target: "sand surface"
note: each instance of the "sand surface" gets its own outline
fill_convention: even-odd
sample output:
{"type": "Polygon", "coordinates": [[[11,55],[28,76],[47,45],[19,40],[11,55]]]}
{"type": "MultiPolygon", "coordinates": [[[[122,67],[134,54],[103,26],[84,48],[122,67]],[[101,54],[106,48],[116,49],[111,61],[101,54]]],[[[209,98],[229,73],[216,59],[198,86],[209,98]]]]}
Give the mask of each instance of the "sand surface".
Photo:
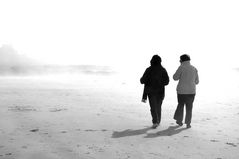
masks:
{"type": "Polygon", "coordinates": [[[143,88],[137,80],[128,81],[123,78],[118,78],[106,76],[100,76],[86,75],[88,76],[70,77],[47,78],[31,77],[4,77],[0,78],[0,158],[3,159],[239,159],[239,99],[235,91],[239,89],[239,84],[233,85],[234,93],[231,93],[232,87],[225,87],[221,92],[215,84],[215,87],[206,89],[202,87],[198,91],[194,105],[193,114],[192,128],[187,130],[185,126],[178,127],[173,119],[173,115],[177,104],[175,88],[175,83],[171,81],[170,85],[166,90],[166,97],[163,104],[161,125],[156,129],[151,129],[151,119],[148,103],[140,103],[143,88]],[[219,91],[222,93],[212,93],[211,88],[215,92],[219,91]]]}

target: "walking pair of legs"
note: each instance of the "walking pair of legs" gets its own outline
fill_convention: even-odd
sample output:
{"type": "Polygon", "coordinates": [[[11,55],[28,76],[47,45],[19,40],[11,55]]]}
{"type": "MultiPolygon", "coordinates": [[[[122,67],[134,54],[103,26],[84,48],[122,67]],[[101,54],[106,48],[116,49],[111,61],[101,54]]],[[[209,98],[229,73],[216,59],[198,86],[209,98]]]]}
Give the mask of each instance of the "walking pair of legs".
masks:
{"type": "Polygon", "coordinates": [[[187,128],[190,128],[191,126],[192,113],[193,103],[195,96],[195,94],[179,94],[177,95],[178,101],[178,105],[174,115],[174,119],[175,119],[177,124],[181,126],[183,125],[182,120],[183,122],[184,110],[184,104],[186,108],[185,124],[187,124],[187,128]]]}
{"type": "Polygon", "coordinates": [[[148,98],[149,96],[150,111],[151,113],[153,126],[151,127],[155,128],[160,124],[161,120],[161,108],[163,100],[163,97],[161,97],[157,95],[149,95],[148,98]]]}

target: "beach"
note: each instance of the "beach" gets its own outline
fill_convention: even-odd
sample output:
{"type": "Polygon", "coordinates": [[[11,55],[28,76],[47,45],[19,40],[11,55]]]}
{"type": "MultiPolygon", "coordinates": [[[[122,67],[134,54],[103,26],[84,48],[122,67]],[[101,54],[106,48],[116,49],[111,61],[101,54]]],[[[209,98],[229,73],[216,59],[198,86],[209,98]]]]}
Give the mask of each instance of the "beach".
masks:
{"type": "Polygon", "coordinates": [[[139,78],[129,80],[124,77],[120,78],[114,75],[83,75],[76,76],[54,76],[40,77],[36,76],[18,77],[0,77],[0,158],[3,159],[162,159],[237,159],[239,156],[239,98],[235,92],[239,89],[239,84],[232,81],[233,85],[223,88],[222,94],[217,92],[218,85],[214,85],[213,90],[202,86],[199,90],[194,103],[192,124],[192,128],[187,129],[185,124],[180,128],[173,119],[173,115],[177,105],[176,92],[176,82],[170,81],[170,85],[166,87],[166,96],[163,103],[162,110],[162,120],[160,126],[156,129],[151,129],[151,117],[148,103],[142,103],[141,101],[143,86],[139,82],[139,78]]]}

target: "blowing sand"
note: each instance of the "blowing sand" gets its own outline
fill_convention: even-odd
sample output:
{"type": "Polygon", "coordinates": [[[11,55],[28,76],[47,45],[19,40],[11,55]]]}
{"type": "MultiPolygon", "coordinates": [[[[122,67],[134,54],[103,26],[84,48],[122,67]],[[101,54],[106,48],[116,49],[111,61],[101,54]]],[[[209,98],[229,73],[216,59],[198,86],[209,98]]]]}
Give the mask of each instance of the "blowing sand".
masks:
{"type": "Polygon", "coordinates": [[[192,125],[192,129],[186,129],[186,126],[178,127],[173,119],[174,111],[176,107],[176,102],[175,82],[170,81],[170,85],[166,90],[166,97],[163,104],[162,111],[162,121],[160,126],[156,129],[151,129],[151,119],[148,103],[140,103],[143,86],[139,85],[139,80],[133,82],[127,81],[123,78],[116,78],[105,76],[84,75],[77,77],[70,77],[46,78],[40,77],[4,77],[0,79],[0,158],[3,159],[235,159],[239,158],[239,99],[237,95],[229,96],[224,90],[224,95],[219,95],[203,93],[199,91],[194,104],[192,125]]]}

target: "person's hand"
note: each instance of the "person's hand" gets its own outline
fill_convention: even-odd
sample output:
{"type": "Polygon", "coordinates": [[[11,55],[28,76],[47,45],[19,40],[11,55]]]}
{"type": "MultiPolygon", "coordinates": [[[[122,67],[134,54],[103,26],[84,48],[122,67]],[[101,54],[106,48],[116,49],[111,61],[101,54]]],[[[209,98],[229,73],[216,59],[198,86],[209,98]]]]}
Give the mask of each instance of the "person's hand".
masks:
{"type": "Polygon", "coordinates": [[[146,99],[142,99],[141,102],[146,103],[148,101],[146,99]]]}

